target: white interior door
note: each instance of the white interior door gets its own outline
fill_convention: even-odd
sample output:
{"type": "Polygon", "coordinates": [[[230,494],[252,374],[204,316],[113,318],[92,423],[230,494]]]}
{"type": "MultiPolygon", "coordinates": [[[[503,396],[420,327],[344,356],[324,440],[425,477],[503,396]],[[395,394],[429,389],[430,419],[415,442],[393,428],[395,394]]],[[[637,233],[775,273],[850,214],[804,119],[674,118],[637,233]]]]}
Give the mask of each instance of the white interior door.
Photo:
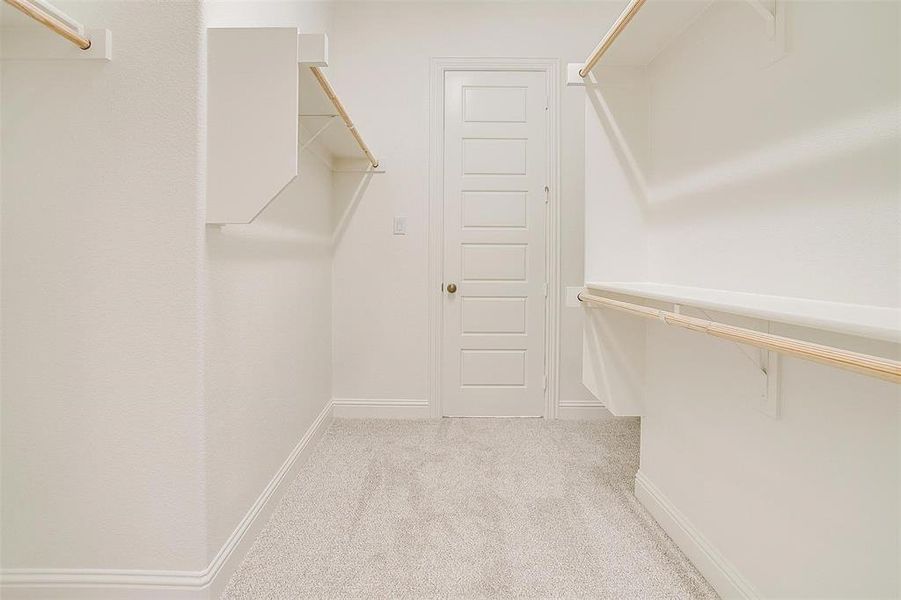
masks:
{"type": "Polygon", "coordinates": [[[546,381],[545,364],[546,240],[548,162],[547,83],[544,71],[452,71],[445,74],[444,107],[444,267],[442,365],[442,409],[444,416],[543,416],[546,381]]]}

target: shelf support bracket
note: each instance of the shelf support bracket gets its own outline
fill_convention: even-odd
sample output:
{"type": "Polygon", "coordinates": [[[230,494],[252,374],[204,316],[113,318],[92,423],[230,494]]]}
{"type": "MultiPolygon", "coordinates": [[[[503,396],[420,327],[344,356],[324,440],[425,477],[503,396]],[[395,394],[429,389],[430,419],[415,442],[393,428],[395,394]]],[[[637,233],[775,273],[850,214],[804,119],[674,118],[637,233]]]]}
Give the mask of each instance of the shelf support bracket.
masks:
{"type": "MultiPolygon", "coordinates": [[[[759,348],[759,357],[754,357],[747,351],[745,346],[733,340],[729,340],[753,365],[757,373],[759,384],[755,408],[771,418],[778,419],[781,413],[781,361],[778,353],[768,349],[759,348]]],[[[704,315],[708,320],[713,321],[713,317],[704,310],[694,307],[697,311],[704,315]]],[[[674,313],[681,314],[681,305],[674,303],[674,313]]],[[[771,333],[771,322],[767,321],[767,333],[771,333]]]]}
{"type": "Polygon", "coordinates": [[[324,125],[319,128],[316,132],[301,145],[301,152],[305,149],[316,140],[316,138],[326,130],[335,120],[337,116],[330,116],[324,125]]]}

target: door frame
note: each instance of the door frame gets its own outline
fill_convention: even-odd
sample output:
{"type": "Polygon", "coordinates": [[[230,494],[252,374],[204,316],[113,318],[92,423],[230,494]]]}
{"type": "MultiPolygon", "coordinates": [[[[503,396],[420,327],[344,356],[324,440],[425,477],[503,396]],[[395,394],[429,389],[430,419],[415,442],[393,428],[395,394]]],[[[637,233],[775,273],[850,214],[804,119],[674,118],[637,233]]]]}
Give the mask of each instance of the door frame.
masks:
{"type": "Polygon", "coordinates": [[[444,227],[443,209],[444,153],[444,87],[445,73],[451,71],[529,71],[545,73],[548,89],[548,202],[545,256],[548,291],[545,306],[545,418],[556,418],[559,390],[559,332],[560,310],[559,260],[560,252],[559,228],[560,218],[559,196],[560,184],[559,151],[560,61],[555,59],[515,58],[432,58],[430,68],[430,127],[429,175],[428,296],[429,362],[428,402],[431,418],[442,418],[441,377],[444,307],[443,301],[444,227]]]}

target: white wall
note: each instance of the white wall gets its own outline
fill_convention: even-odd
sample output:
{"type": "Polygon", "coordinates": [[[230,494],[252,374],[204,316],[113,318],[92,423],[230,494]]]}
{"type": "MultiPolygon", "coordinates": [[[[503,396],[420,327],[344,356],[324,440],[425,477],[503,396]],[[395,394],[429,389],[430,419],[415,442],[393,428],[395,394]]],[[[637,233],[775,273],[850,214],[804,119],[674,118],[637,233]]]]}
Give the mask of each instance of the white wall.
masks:
{"type": "Polygon", "coordinates": [[[251,226],[207,227],[208,306],[206,334],[207,474],[210,560],[216,553],[331,398],[331,227],[330,216],[331,174],[309,158],[301,160],[301,180],[291,184],[251,226]]]}
{"type": "MultiPolygon", "coordinates": [[[[899,4],[875,2],[787,2],[787,54],[771,65],[772,50],[758,16],[744,2],[716,2],[644,69],[648,97],[635,93],[635,102],[647,107],[646,132],[629,126],[635,112],[613,105],[613,120],[624,124],[626,146],[648,149],[636,172],[645,183],[639,194],[614,188],[605,196],[587,195],[589,208],[616,221],[603,227],[590,219],[587,250],[601,248],[603,233],[621,224],[645,235],[647,263],[619,272],[600,252],[587,258],[586,279],[633,279],[894,307],[899,306],[899,146],[898,142],[899,4]],[[616,212],[625,197],[641,205],[637,212],[616,212]]],[[[716,567],[683,538],[683,544],[722,593],[742,585],[762,597],[898,597],[901,559],[901,406],[896,385],[791,358],[782,358],[781,417],[772,418],[759,411],[754,396],[755,366],[735,344],[654,323],[646,325],[645,350],[635,360],[643,368],[641,476],[726,562],[716,567]]],[[[607,149],[624,145],[598,123],[589,122],[588,138],[601,140],[586,158],[588,181],[626,169],[607,149]]],[[[775,324],[773,332],[860,351],[898,357],[898,348],[878,342],[775,324]]],[[[713,313],[713,318],[755,327],[767,324],[713,313]]]]}
{"type": "MultiPolygon", "coordinates": [[[[160,570],[181,573],[200,595],[197,573],[205,570],[331,399],[331,174],[306,154],[300,160],[300,174],[251,226],[204,227],[205,26],[256,25],[266,14],[237,3],[203,12],[198,3],[103,2],[60,5],[90,26],[113,30],[114,60],[108,63],[72,61],[3,62],[2,298],[3,338],[3,569],[72,569],[76,579],[92,568],[127,578],[160,570]]],[[[286,25],[328,26],[324,7],[292,5],[286,25]]],[[[47,36],[38,26],[13,14],[9,22],[47,36]]]]}
{"type": "MultiPolygon", "coordinates": [[[[525,57],[558,58],[565,62],[580,60],[597,41],[600,23],[610,22],[622,7],[615,3],[463,3],[339,2],[335,5],[334,34],[331,39],[330,77],[347,104],[356,123],[388,172],[374,178],[336,250],[334,270],[334,397],[340,398],[425,400],[428,388],[428,322],[429,74],[431,57],[525,57]],[[392,216],[403,215],[409,220],[407,236],[392,236],[392,216]],[[365,291],[367,306],[361,311],[358,292],[365,291]]],[[[580,285],[582,275],[583,117],[581,90],[564,89],[561,110],[561,195],[562,285],[580,285]]],[[[581,316],[578,311],[564,311],[561,329],[561,401],[591,398],[580,383],[581,316]]]]}
{"type": "MultiPolygon", "coordinates": [[[[206,279],[207,283],[206,356],[208,559],[213,558],[331,398],[331,338],[332,188],[331,173],[306,152],[300,154],[299,175],[252,224],[206,227],[206,279]]],[[[206,5],[207,27],[298,27],[303,31],[329,31],[330,13],[326,5],[279,2],[211,2],[206,5]]]]}
{"type": "Polygon", "coordinates": [[[901,301],[899,274],[898,111],[899,43],[897,2],[787,2],[788,42],[786,58],[767,66],[768,41],[754,12],[737,2],[720,2],[710,8],[692,30],[655,59],[648,72],[651,86],[650,135],[652,142],[653,180],[649,195],[652,222],[649,251],[651,280],[854,303],[897,306],[901,301]]]}
{"type": "MultiPolygon", "coordinates": [[[[202,373],[199,266],[202,254],[203,190],[201,121],[203,77],[199,6],[192,3],[108,2],[63,3],[59,6],[93,27],[106,27],[115,32],[114,62],[74,61],[5,62],[3,66],[2,347],[2,553],[4,568],[200,569],[206,566],[202,373]]],[[[31,21],[22,21],[38,35],[49,35],[31,21]]]]}

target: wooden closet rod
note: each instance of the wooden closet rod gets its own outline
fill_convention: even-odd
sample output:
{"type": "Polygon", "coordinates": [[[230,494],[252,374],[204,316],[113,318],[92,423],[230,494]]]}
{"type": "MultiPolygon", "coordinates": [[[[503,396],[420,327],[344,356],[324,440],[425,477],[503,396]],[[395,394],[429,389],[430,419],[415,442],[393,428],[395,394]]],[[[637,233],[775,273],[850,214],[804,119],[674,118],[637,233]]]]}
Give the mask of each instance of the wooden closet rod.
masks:
{"type": "Polygon", "coordinates": [[[647,0],[631,0],[629,3],[586,60],[583,66],[579,71],[579,75],[585,79],[600,59],[607,51],[647,0]]]}
{"type": "Polygon", "coordinates": [[[896,383],[901,383],[901,362],[786,337],[779,336],[750,329],[692,317],[628,302],[621,301],[595,295],[584,290],[577,295],[580,301],[681,327],[737,342],[754,346],[849,370],[896,383]]]}
{"type": "Polygon", "coordinates": [[[329,82],[319,67],[315,66],[311,66],[310,68],[323,90],[335,107],[338,113],[353,136],[359,146],[370,162],[373,168],[377,168],[379,163],[370,150],[355,127],[349,115],[329,82]]]}
{"type": "Polygon", "coordinates": [[[91,41],[51,14],[47,12],[42,8],[27,0],[4,0],[9,4],[71,42],[83,50],[88,50],[91,46],[91,41]]]}

